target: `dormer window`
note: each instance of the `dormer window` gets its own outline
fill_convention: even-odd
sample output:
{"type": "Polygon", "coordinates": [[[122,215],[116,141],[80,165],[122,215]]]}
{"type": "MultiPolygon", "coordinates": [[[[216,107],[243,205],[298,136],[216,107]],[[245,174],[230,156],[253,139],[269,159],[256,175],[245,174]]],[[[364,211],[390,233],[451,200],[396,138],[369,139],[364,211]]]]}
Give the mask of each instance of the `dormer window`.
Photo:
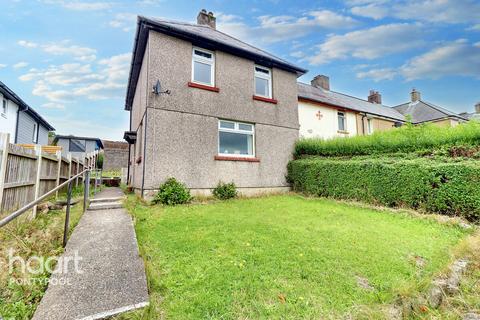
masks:
{"type": "Polygon", "coordinates": [[[271,73],[271,69],[270,69],[256,65],[255,66],[254,72],[255,82],[255,95],[258,96],[266,98],[272,98],[272,94],[271,73]]]}
{"type": "Polygon", "coordinates": [[[214,87],[215,58],[214,53],[207,50],[193,47],[192,64],[192,82],[208,86],[214,87]]]}

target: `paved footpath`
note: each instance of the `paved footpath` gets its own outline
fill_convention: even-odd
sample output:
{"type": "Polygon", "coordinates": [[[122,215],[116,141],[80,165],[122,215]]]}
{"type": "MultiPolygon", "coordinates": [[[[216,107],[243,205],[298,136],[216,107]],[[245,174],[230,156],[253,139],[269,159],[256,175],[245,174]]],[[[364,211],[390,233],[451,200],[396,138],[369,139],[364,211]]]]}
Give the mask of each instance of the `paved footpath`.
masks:
{"type": "Polygon", "coordinates": [[[53,273],[47,291],[34,315],[33,320],[61,320],[80,319],[85,320],[102,319],[123,312],[143,307],[148,306],[148,296],[147,285],[143,261],[139,255],[135,233],[131,217],[121,205],[120,198],[124,195],[119,188],[108,188],[95,195],[89,210],[83,215],[70,238],[62,258],[70,259],[67,273],[53,273]],[[78,263],[78,269],[74,267],[75,255],[79,256],[78,263]]]}

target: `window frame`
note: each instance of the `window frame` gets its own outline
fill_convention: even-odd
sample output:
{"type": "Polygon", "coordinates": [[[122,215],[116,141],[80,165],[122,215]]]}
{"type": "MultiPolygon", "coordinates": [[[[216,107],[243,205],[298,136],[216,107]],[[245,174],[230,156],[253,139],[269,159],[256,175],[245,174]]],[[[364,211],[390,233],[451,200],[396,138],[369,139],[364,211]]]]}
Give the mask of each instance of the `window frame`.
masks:
{"type": "Polygon", "coordinates": [[[271,99],[273,98],[272,87],[272,70],[273,69],[254,64],[254,95],[260,97],[271,99]],[[258,77],[268,81],[268,85],[269,95],[265,96],[265,95],[258,94],[256,91],[256,78],[258,77]],[[257,72],[257,68],[262,69],[269,72],[267,76],[266,74],[261,72],[257,72]]]}
{"type": "Polygon", "coordinates": [[[191,79],[192,83],[194,83],[211,87],[215,87],[215,52],[198,47],[193,46],[192,51],[192,61],[191,74],[192,72],[191,79]],[[195,62],[197,62],[210,65],[211,69],[210,68],[211,83],[207,83],[195,80],[195,62]],[[195,54],[195,51],[198,51],[206,53],[211,54],[211,59],[209,59],[205,57],[199,56],[195,54]]]}
{"type": "Polygon", "coordinates": [[[35,144],[39,143],[38,142],[38,125],[39,124],[35,123],[33,125],[33,131],[32,142],[35,144]]]}
{"type": "Polygon", "coordinates": [[[337,111],[337,125],[338,129],[337,130],[342,132],[346,132],[347,130],[347,117],[345,112],[341,111],[337,111]],[[340,128],[339,124],[340,116],[343,120],[343,129],[340,128]]]}
{"type": "Polygon", "coordinates": [[[6,118],[8,113],[8,100],[4,98],[2,98],[2,111],[0,112],[3,117],[6,118]]]}
{"type": "Polygon", "coordinates": [[[368,135],[369,135],[373,134],[374,130],[373,129],[373,118],[367,118],[367,131],[368,135]]]}
{"type": "Polygon", "coordinates": [[[255,142],[255,125],[252,123],[241,122],[235,121],[230,120],[218,119],[218,140],[217,155],[226,157],[239,158],[239,157],[244,158],[255,158],[256,153],[255,142]],[[220,150],[220,132],[225,132],[241,134],[246,135],[252,135],[252,155],[239,154],[221,153],[220,150]],[[234,125],[234,129],[222,128],[221,125],[222,122],[233,123],[234,125]],[[252,131],[243,130],[239,129],[239,124],[248,125],[252,126],[252,131]]]}

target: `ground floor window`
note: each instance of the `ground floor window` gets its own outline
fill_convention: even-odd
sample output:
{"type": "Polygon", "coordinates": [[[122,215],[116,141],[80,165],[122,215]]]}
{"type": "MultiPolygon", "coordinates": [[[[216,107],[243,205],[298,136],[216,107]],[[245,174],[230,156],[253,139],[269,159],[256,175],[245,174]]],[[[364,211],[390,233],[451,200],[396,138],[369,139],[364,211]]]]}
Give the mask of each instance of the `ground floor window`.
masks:
{"type": "Polygon", "coordinates": [[[372,121],[374,121],[370,118],[366,120],[368,121],[367,122],[368,134],[372,134],[373,132],[373,125],[372,121]]]}
{"type": "Polygon", "coordinates": [[[220,155],[231,156],[249,156],[253,157],[255,155],[254,146],[254,125],[252,124],[236,122],[224,120],[219,120],[219,147],[218,152],[220,155]]]}
{"type": "Polygon", "coordinates": [[[344,112],[338,112],[338,130],[341,131],[346,131],[346,117],[344,112]]]}

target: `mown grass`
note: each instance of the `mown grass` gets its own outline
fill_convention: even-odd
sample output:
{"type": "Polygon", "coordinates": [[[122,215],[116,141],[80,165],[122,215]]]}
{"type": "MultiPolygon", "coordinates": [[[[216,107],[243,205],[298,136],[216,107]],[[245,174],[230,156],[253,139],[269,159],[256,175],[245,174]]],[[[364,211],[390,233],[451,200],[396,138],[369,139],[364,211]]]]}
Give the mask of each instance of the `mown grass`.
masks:
{"type": "Polygon", "coordinates": [[[295,148],[295,156],[299,157],[307,155],[322,156],[349,156],[404,152],[405,153],[436,149],[448,146],[458,145],[467,146],[478,146],[480,143],[480,122],[474,121],[473,121],[453,127],[439,127],[432,124],[428,124],[415,126],[408,124],[400,128],[382,132],[376,132],[371,135],[345,138],[336,138],[325,140],[316,138],[304,139],[298,141],[295,148]]]}
{"type": "MultiPolygon", "coordinates": [[[[62,244],[65,213],[62,209],[42,214],[38,214],[36,219],[30,220],[31,213],[27,212],[0,230],[0,318],[7,319],[30,319],[39,303],[46,289],[47,280],[50,276],[47,272],[40,274],[25,274],[20,271],[20,264],[15,264],[14,272],[10,275],[8,262],[9,250],[13,250],[13,254],[27,260],[31,257],[35,256],[48,258],[61,255],[63,251],[62,244]],[[26,279],[23,283],[19,284],[18,279],[26,279]]],[[[81,201],[71,208],[70,233],[78,222],[83,212],[81,201]]],[[[31,263],[34,269],[38,268],[37,263],[31,263]]]]}
{"type": "Polygon", "coordinates": [[[118,317],[123,319],[306,319],[360,317],[365,308],[375,310],[393,302],[398,295],[414,295],[426,287],[434,275],[447,266],[451,259],[451,249],[469,233],[456,226],[441,224],[430,219],[421,219],[405,213],[392,213],[326,199],[305,198],[297,195],[283,195],[251,199],[241,199],[210,203],[172,207],[150,206],[138,201],[133,195],[127,199],[127,207],[133,216],[141,253],[145,260],[150,293],[150,306],[146,309],[118,317]],[[358,277],[365,278],[374,289],[370,291],[358,286],[358,277]]]}

